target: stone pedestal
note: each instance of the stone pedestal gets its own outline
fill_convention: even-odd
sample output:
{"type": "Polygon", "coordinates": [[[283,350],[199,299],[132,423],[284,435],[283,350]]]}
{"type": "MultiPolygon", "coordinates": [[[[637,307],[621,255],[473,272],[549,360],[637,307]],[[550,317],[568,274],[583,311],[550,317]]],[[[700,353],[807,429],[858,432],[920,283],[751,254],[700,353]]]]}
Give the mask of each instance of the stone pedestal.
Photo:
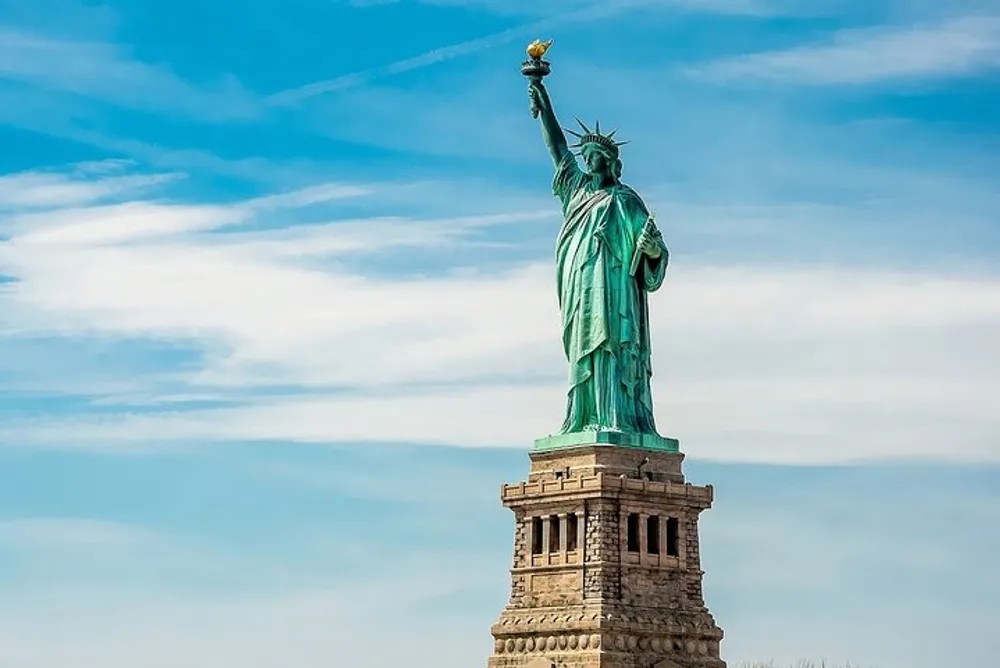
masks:
{"type": "Polygon", "coordinates": [[[697,517],[712,504],[713,488],[686,484],[681,469],[683,455],[669,448],[655,449],[593,443],[544,450],[537,448],[531,455],[531,469],[526,481],[502,486],[502,501],[516,516],[511,594],[509,602],[492,628],[494,651],[488,662],[488,668],[726,668],[720,657],[721,632],[703,601],[697,517]]]}

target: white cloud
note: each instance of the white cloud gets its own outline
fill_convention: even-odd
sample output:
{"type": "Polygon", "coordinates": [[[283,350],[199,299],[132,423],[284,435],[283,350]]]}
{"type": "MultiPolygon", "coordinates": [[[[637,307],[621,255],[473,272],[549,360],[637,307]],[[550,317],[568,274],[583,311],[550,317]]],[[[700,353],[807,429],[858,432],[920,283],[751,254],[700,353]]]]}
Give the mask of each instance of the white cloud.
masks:
{"type": "Polygon", "coordinates": [[[129,202],[115,205],[62,210],[52,213],[33,213],[13,216],[2,224],[14,234],[20,243],[35,245],[65,245],[110,243],[175,234],[202,229],[211,229],[240,222],[246,217],[243,211],[221,206],[195,206],[163,205],[146,202],[129,202]]]}
{"type": "Polygon", "coordinates": [[[105,161],[101,163],[88,163],[80,165],[73,173],[63,173],[39,171],[0,176],[0,208],[20,209],[27,208],[54,208],[62,206],[87,204],[111,198],[123,193],[133,195],[146,188],[151,188],[183,177],[175,173],[140,175],[108,176],[107,171],[115,171],[123,166],[120,161],[105,161]],[[95,174],[101,178],[94,178],[95,174]]]}
{"type": "Polygon", "coordinates": [[[1000,17],[984,15],[954,18],[937,25],[916,25],[847,30],[837,33],[829,43],[806,46],[780,51],[756,53],[720,60],[689,68],[688,73],[694,76],[722,82],[771,81],[799,84],[838,85],[861,84],[893,79],[922,78],[971,74],[1000,66],[1000,17]]]}
{"type": "Polygon", "coordinates": [[[307,187],[287,192],[264,196],[250,200],[243,205],[247,208],[258,210],[267,210],[294,207],[302,207],[322,203],[326,203],[345,198],[357,197],[372,194],[371,188],[362,186],[331,183],[327,183],[307,187]]]}
{"type": "Polygon", "coordinates": [[[8,200],[12,206],[56,209],[14,214],[0,220],[0,230],[16,237],[17,242],[29,245],[100,246],[133,240],[177,235],[181,233],[211,230],[247,221],[253,217],[277,210],[303,207],[371,194],[370,188],[334,183],[313,186],[224,205],[185,205],[139,201],[130,201],[105,205],[58,209],[58,205],[84,203],[128,192],[134,196],[137,192],[174,179],[180,175],[128,176],[106,177],[99,166],[82,165],[79,172],[98,172],[97,178],[82,181],[57,175],[19,174],[0,179],[0,205],[6,186],[10,193],[8,200]]]}
{"type": "MultiPolygon", "coordinates": [[[[281,204],[295,205],[346,193],[333,187],[221,207],[128,203],[24,216],[0,250],[0,266],[19,279],[0,290],[7,330],[20,335],[81,334],[186,342],[205,351],[199,365],[173,370],[172,395],[230,396],[241,404],[234,408],[129,414],[13,422],[4,441],[120,448],[166,441],[282,439],[297,441],[388,441],[522,447],[556,428],[561,418],[564,374],[550,261],[463,266],[461,249],[492,241],[491,227],[550,215],[530,212],[435,220],[397,219],[338,221],[234,234],[196,234],[192,230],[217,228],[252,210],[272,226],[283,221],[281,204]],[[448,271],[420,278],[391,271],[391,266],[422,251],[449,251],[448,271]],[[287,388],[279,398],[260,395],[270,387],[287,388]]],[[[1000,283],[996,278],[822,268],[694,267],[677,258],[663,290],[652,296],[657,407],[663,432],[680,437],[688,451],[700,457],[761,461],[816,462],[911,456],[979,460],[1000,459],[1000,425],[990,397],[1000,395],[1000,283]]],[[[137,394],[125,403],[153,405],[165,399],[137,394]]]]}
{"type": "Polygon", "coordinates": [[[493,226],[554,218],[552,213],[531,211],[502,214],[433,219],[422,219],[399,217],[385,217],[341,220],[326,224],[300,226],[260,232],[230,234],[218,243],[223,247],[238,247],[251,254],[259,253],[272,259],[282,257],[303,259],[312,256],[333,256],[351,253],[367,253],[406,249],[437,248],[460,244],[477,245],[473,238],[475,233],[493,226]]]}

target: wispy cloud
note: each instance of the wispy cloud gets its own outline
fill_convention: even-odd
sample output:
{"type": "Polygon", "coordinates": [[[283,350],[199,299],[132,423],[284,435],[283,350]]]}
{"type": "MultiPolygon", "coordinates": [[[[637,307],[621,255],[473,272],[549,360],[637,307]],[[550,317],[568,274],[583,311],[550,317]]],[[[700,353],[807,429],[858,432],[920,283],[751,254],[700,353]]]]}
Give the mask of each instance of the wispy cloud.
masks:
{"type": "Polygon", "coordinates": [[[124,47],[107,43],[72,41],[52,38],[8,27],[0,27],[0,77],[28,83],[48,90],[77,94],[130,108],[172,112],[206,120],[230,121],[257,117],[258,109],[253,95],[248,92],[233,77],[223,78],[210,89],[199,88],[182,79],[164,65],[146,63],[132,57],[124,47]]]}
{"type": "MultiPolygon", "coordinates": [[[[808,10],[800,0],[606,0],[605,4],[609,6],[618,6],[623,9],[642,7],[663,8],[727,14],[769,15],[790,13],[798,14],[808,10]]],[[[543,4],[529,0],[418,0],[425,4],[441,6],[471,6],[480,7],[496,13],[524,15],[535,15],[556,12],[568,12],[579,7],[578,0],[556,0],[543,4]]],[[[353,0],[354,4],[361,5],[390,4],[400,0],[353,0]]]]}
{"type": "Polygon", "coordinates": [[[421,68],[509,43],[517,39],[569,22],[591,20],[615,14],[630,4],[638,4],[627,2],[600,2],[578,10],[559,14],[552,17],[521,25],[482,37],[437,48],[413,57],[400,60],[379,67],[363,70],[272,94],[266,99],[271,105],[280,106],[295,104],[312,97],[347,88],[361,86],[382,78],[421,68]]]}
{"type": "Polygon", "coordinates": [[[3,196],[6,189],[9,205],[30,209],[27,213],[15,212],[0,220],[0,229],[25,244],[96,245],[178,235],[187,232],[213,230],[247,221],[270,212],[311,206],[371,194],[371,188],[345,184],[327,183],[226,204],[186,205],[135,200],[102,205],[58,208],[60,204],[84,204],[128,192],[133,195],[183,176],[179,174],[109,176],[95,165],[82,165],[70,175],[27,173],[0,178],[0,207],[4,204],[3,196]],[[77,180],[74,175],[82,172],[96,178],[77,180]],[[53,210],[31,211],[45,206],[53,210]]]}
{"type": "Polygon", "coordinates": [[[0,210],[5,209],[57,208],[69,205],[86,204],[112,198],[123,193],[134,195],[144,189],[158,186],[170,181],[184,178],[182,174],[172,173],[144,175],[130,174],[115,176],[111,173],[130,166],[114,159],[99,163],[89,163],[78,166],[70,172],[38,171],[0,176],[0,210]]]}
{"type": "MultiPolygon", "coordinates": [[[[549,212],[511,212],[451,219],[324,219],[279,230],[285,208],[326,198],[380,196],[378,188],[329,186],[228,205],[121,204],[23,215],[0,247],[0,263],[19,280],[0,291],[6,317],[21,337],[71,333],[182,342],[205,351],[197,365],[180,372],[170,394],[229,393],[237,408],[100,416],[38,422],[6,420],[16,442],[80,444],[100,448],[161,441],[284,439],[294,441],[408,441],[477,446],[521,445],[552,430],[561,411],[563,373],[550,262],[532,259],[479,265],[451,259],[433,277],[386,273],[378,268],[426,252],[467,248],[492,239],[488,231],[499,225],[552,217],[549,212]],[[273,217],[266,229],[221,234],[204,232],[245,220],[248,213],[273,217]],[[519,420],[494,420],[498,410],[519,420]],[[272,388],[284,388],[282,398],[268,396],[272,388]]],[[[733,267],[725,270],[681,265],[653,300],[658,402],[663,430],[683,437],[700,456],[771,461],[834,461],[907,456],[994,460],[1000,457],[996,418],[987,398],[999,393],[996,341],[1000,339],[1000,287],[994,277],[952,277],[903,272],[733,267]]]]}
{"type": "MultiPolygon", "coordinates": [[[[0,581],[0,591],[14,596],[25,591],[62,593],[67,581],[105,590],[120,587],[124,590],[138,585],[147,591],[161,587],[165,589],[192,581],[217,579],[236,568],[266,570],[268,566],[252,556],[231,554],[222,545],[212,544],[199,538],[166,532],[136,523],[82,516],[36,516],[0,519],[0,565],[4,566],[0,581]]],[[[0,637],[6,631],[4,622],[0,620],[0,637]]]]}
{"type": "MultiPolygon", "coordinates": [[[[533,3],[497,3],[490,0],[479,4],[506,12],[536,14],[542,6],[547,17],[481,37],[437,48],[409,58],[403,59],[381,66],[351,73],[278,92],[267,97],[267,103],[276,106],[293,105],[312,97],[339,90],[363,86],[377,80],[504,45],[519,39],[534,38],[542,33],[569,24],[607,19],[627,11],[645,9],[658,6],[708,12],[744,14],[768,14],[777,3],[769,3],[756,0],[606,0],[589,4],[581,9],[578,3],[545,4],[533,3]]],[[[430,4],[461,4],[441,0],[430,4]]]]}
{"type": "MultiPolygon", "coordinates": [[[[334,654],[339,665],[352,666],[405,664],[414,645],[460,623],[469,626],[461,635],[470,641],[449,644],[445,654],[456,667],[490,637],[474,638],[482,620],[466,614],[420,615],[443,597],[478,595],[502,589],[502,580],[483,580],[482,571],[500,572],[506,559],[477,553],[442,554],[418,542],[389,561],[379,556],[383,539],[360,534],[357,538],[309,524],[284,536],[298,548],[293,557],[261,547],[258,537],[236,549],[225,540],[193,541],[188,536],[103,520],[52,517],[0,520],[0,564],[11,565],[16,581],[0,576],[0,637],[6,661],[43,668],[71,665],[91,667],[283,665],[321,666],[334,654]],[[400,628],[394,643],[381,642],[385,622],[400,628]]],[[[434,653],[439,666],[442,652],[434,653]]]]}
{"type": "Polygon", "coordinates": [[[283,588],[277,593],[222,596],[134,595],[70,591],[27,599],[6,595],[0,610],[0,637],[6,659],[17,665],[53,668],[70,665],[92,668],[129,668],[140,665],[150,668],[171,668],[182,665],[194,668],[247,665],[268,668],[294,665],[311,668],[329,665],[331,655],[339,666],[422,665],[423,658],[414,663],[415,650],[427,646],[427,638],[443,638],[432,651],[434,666],[467,666],[469,657],[488,653],[489,632],[483,632],[482,617],[456,614],[428,615],[425,608],[441,598],[483,588],[480,570],[452,563],[444,570],[439,563],[421,570],[403,569],[396,563],[373,580],[362,579],[334,584],[315,582],[300,589],[283,588]],[[392,626],[392,642],[386,642],[385,628],[392,626]]]}
{"type": "MultiPolygon", "coordinates": [[[[131,198],[171,182],[185,179],[187,175],[181,172],[173,172],[148,174],[122,173],[135,170],[137,166],[134,161],[120,160],[107,160],[98,162],[80,164],[68,169],[31,171],[0,176],[0,211],[7,209],[15,211],[54,209],[75,205],[85,205],[116,199],[119,195],[128,194],[131,198]]],[[[249,199],[238,204],[239,208],[247,212],[261,212],[274,209],[302,207],[371,194],[370,188],[358,185],[334,183],[323,183],[249,199]]],[[[63,209],[61,217],[74,220],[77,211],[63,209]]]]}
{"type": "Polygon", "coordinates": [[[938,25],[897,26],[848,30],[837,33],[830,42],[779,51],[756,53],[724,59],[686,69],[690,75],[713,81],[737,84],[749,81],[769,81],[783,83],[815,85],[840,85],[863,84],[886,80],[968,75],[1000,66],[1000,17],[984,15],[954,18],[938,25]]]}
{"type": "Polygon", "coordinates": [[[89,518],[39,517],[0,520],[0,549],[8,549],[12,547],[39,550],[66,550],[95,548],[102,549],[117,549],[139,545],[152,539],[153,534],[138,527],[117,522],[97,520],[89,518]]]}
{"type": "Polygon", "coordinates": [[[216,228],[237,223],[244,219],[244,213],[240,210],[217,206],[167,206],[142,202],[131,202],[106,206],[64,210],[50,214],[26,214],[9,218],[3,225],[25,244],[95,244],[176,234],[187,231],[216,228]]]}
{"type": "Polygon", "coordinates": [[[356,185],[327,183],[305,187],[292,191],[268,195],[250,200],[242,204],[242,208],[259,211],[295,207],[301,207],[348,198],[370,195],[373,191],[371,187],[356,185]]]}

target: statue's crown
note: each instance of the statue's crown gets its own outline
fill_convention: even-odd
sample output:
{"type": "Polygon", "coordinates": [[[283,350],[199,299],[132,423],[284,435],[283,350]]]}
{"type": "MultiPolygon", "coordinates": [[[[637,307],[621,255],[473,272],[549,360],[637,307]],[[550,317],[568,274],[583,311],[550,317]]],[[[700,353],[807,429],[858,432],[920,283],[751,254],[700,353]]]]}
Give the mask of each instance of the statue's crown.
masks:
{"type": "Polygon", "coordinates": [[[616,142],[613,138],[617,130],[612,131],[606,135],[601,133],[599,121],[595,121],[595,127],[592,131],[581,121],[577,118],[577,122],[583,130],[582,134],[570,129],[566,128],[566,131],[578,138],[578,142],[572,145],[573,148],[580,148],[588,144],[598,144],[610,152],[617,158],[619,154],[619,147],[629,142],[616,142]]]}

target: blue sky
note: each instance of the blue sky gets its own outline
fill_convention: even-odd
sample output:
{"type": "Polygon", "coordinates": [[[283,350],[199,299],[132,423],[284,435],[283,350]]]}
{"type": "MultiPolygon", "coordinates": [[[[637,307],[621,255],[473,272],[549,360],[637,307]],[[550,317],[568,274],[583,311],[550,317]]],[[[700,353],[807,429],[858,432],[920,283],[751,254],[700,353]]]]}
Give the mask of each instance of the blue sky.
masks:
{"type": "Polygon", "coordinates": [[[989,665],[1000,650],[992,622],[1000,616],[1000,579],[991,565],[1000,546],[1000,190],[1000,15],[994,2],[734,0],[336,2],[181,0],[160,7],[138,1],[0,0],[0,663],[31,667],[410,666],[484,666],[491,624],[506,600],[512,524],[497,500],[499,484],[523,477],[528,446],[561,423],[564,375],[551,264],[559,211],[550,193],[551,170],[518,68],[527,41],[552,36],[550,92],[562,121],[598,119],[624,137],[625,177],[655,210],[673,255],[667,283],[651,300],[657,421],[687,452],[689,479],[717,486],[717,504],[703,519],[707,601],[726,633],[727,660],[820,658],[886,668],[989,665]]]}

